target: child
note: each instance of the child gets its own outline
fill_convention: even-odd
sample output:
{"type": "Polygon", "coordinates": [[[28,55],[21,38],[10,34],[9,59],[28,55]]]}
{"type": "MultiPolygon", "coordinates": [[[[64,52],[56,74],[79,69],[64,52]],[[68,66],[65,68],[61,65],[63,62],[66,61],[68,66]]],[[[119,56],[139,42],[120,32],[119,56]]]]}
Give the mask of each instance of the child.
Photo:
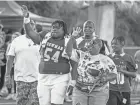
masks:
{"type": "Polygon", "coordinates": [[[113,60],[116,65],[117,69],[117,79],[115,84],[110,83],[109,92],[109,99],[107,105],[129,105],[131,104],[130,99],[130,78],[134,77],[136,76],[135,71],[136,73],[136,65],[133,58],[130,55],[123,52],[123,48],[125,44],[125,40],[123,36],[117,36],[119,37],[114,37],[111,43],[112,48],[113,52],[113,53],[109,55],[113,60]]]}

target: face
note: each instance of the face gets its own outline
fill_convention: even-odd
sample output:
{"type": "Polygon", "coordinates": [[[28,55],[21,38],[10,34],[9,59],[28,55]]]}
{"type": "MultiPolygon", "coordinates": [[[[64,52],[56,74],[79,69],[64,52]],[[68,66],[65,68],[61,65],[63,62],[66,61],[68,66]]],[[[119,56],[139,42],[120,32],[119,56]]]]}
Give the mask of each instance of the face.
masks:
{"type": "Polygon", "coordinates": [[[112,40],[111,44],[113,52],[120,52],[122,50],[123,46],[118,40],[112,40]]]}
{"type": "Polygon", "coordinates": [[[93,34],[94,31],[95,33],[95,28],[93,23],[89,21],[85,23],[84,22],[83,31],[86,36],[92,36],[93,34]]]}
{"type": "Polygon", "coordinates": [[[101,46],[100,43],[102,43],[96,40],[92,41],[94,42],[91,41],[87,47],[89,52],[94,55],[94,54],[98,54],[100,50],[101,46]],[[93,44],[90,44],[91,43],[93,44]]]}
{"type": "Polygon", "coordinates": [[[57,23],[55,24],[53,24],[51,30],[52,37],[57,38],[63,37],[64,35],[64,31],[62,26],[57,23]]]}

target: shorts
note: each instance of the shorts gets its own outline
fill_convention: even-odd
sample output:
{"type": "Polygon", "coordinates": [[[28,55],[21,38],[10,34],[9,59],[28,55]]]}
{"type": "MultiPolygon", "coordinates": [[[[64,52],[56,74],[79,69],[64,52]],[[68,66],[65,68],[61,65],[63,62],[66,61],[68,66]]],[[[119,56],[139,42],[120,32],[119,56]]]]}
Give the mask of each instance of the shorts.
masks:
{"type": "Polygon", "coordinates": [[[17,95],[16,102],[17,104],[15,105],[29,105],[27,104],[32,105],[39,105],[39,101],[37,93],[37,81],[35,82],[27,82],[17,81],[16,84],[16,91],[17,95]]]}
{"type": "Polygon", "coordinates": [[[62,104],[64,103],[64,99],[66,95],[67,85],[68,87],[68,82],[63,82],[52,85],[46,85],[40,82],[40,84],[38,81],[37,94],[38,92],[39,101],[40,105],[51,105],[51,103],[56,104],[62,104]]]}
{"type": "Polygon", "coordinates": [[[103,91],[94,91],[89,94],[85,92],[83,92],[79,90],[76,88],[74,88],[72,99],[73,102],[72,105],[106,105],[107,102],[109,97],[109,90],[103,91]]]}

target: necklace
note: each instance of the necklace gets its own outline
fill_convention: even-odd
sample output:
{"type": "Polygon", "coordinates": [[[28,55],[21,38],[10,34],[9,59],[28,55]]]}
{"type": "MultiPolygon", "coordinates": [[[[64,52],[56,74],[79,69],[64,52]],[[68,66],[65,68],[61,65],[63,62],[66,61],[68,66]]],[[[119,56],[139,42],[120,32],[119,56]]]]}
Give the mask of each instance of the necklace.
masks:
{"type": "Polygon", "coordinates": [[[32,44],[31,39],[28,39],[27,37],[28,46],[30,47],[32,44]]]}

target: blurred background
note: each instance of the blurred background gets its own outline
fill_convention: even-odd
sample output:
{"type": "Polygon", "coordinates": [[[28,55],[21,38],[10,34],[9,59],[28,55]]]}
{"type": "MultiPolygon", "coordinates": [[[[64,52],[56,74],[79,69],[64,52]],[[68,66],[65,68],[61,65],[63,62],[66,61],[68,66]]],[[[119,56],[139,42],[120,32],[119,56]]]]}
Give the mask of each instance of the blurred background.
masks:
{"type": "Polygon", "coordinates": [[[140,29],[139,31],[140,24],[140,20],[139,22],[140,16],[140,8],[139,10],[140,5],[140,1],[113,1],[80,1],[76,0],[74,1],[0,1],[0,19],[3,25],[4,25],[5,31],[7,31],[6,29],[13,31],[21,30],[19,29],[22,28],[23,24],[23,18],[21,12],[21,5],[26,5],[28,8],[30,12],[30,17],[34,20],[35,20],[37,24],[43,25],[43,29],[45,29],[49,30],[50,27],[52,22],[56,19],[62,19],[66,22],[68,26],[69,32],[71,32],[73,27],[80,26],[82,29],[82,26],[83,22],[89,19],[90,20],[94,21],[94,22],[96,26],[96,34],[99,34],[102,38],[107,39],[108,39],[106,34],[111,34],[111,36],[118,35],[124,35],[127,41],[127,46],[140,46],[140,40],[139,42],[140,34],[140,29]],[[106,32],[110,30],[110,32],[106,32]],[[108,26],[107,28],[105,27],[108,26]]]}
{"type": "MultiPolygon", "coordinates": [[[[26,5],[28,8],[30,12],[29,13],[32,20],[34,20],[37,26],[35,27],[40,31],[45,30],[50,31],[51,25],[51,23],[57,19],[61,19],[65,21],[67,24],[69,33],[71,33],[73,28],[78,26],[82,28],[83,23],[87,20],[91,20],[94,22],[96,30],[96,34],[100,36],[100,37],[105,40],[109,42],[109,46],[111,41],[114,36],[124,36],[126,41],[125,51],[133,56],[134,56],[135,52],[140,49],[140,1],[129,0],[111,1],[95,1],[97,0],[89,1],[80,0],[54,1],[34,1],[30,0],[32,1],[0,1],[0,30],[1,28],[0,35],[0,63],[2,66],[1,62],[1,55],[3,55],[7,45],[5,44],[9,43],[11,37],[13,33],[18,32],[19,32],[24,35],[23,28],[23,18],[21,8],[22,5],[26,5]]],[[[140,92],[140,87],[134,92],[140,92]]],[[[138,100],[139,100],[140,96],[139,95],[138,99],[135,96],[134,99],[138,100]]],[[[2,88],[2,83],[0,82],[0,88],[2,88]]],[[[4,67],[4,68],[0,68],[1,69],[5,69],[5,66],[3,63],[4,67]]],[[[81,36],[83,35],[82,31],[81,33],[80,32],[81,36]]],[[[5,63],[7,61],[2,61],[5,63]]],[[[5,71],[1,70],[1,72],[5,71]]],[[[139,66],[140,68],[140,63],[139,66]]]]}

